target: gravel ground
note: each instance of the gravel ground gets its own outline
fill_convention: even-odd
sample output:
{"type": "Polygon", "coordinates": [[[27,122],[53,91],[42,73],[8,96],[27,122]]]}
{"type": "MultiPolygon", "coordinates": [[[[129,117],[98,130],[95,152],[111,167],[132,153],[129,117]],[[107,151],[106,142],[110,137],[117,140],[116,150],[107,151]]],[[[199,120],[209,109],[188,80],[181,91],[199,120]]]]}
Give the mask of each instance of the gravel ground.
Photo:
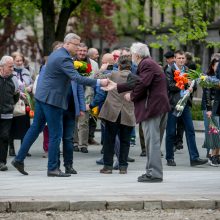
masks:
{"type": "Polygon", "coordinates": [[[195,209],[191,210],[165,210],[143,211],[145,210],[137,211],[133,211],[135,210],[129,211],[118,210],[108,211],[93,211],[87,212],[83,211],[71,212],[55,212],[51,211],[41,212],[30,212],[8,213],[0,213],[0,219],[13,220],[139,220],[137,219],[143,220],[147,219],[148,220],[220,220],[220,210],[210,210],[195,209]]]}

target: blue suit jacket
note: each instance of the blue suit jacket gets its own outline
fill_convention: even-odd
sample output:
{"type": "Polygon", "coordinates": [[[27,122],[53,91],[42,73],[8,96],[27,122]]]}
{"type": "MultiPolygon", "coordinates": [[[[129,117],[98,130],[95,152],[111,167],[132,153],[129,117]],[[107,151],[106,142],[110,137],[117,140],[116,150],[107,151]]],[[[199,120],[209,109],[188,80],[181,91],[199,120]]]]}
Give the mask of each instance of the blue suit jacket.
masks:
{"type": "Polygon", "coordinates": [[[67,97],[70,84],[71,80],[73,80],[80,84],[95,87],[97,82],[97,80],[81,76],[74,68],[72,59],[68,51],[64,48],[60,48],[52,53],[48,58],[46,67],[45,72],[42,76],[40,81],[37,85],[35,97],[38,100],[44,103],[52,105],[66,110],[68,106],[67,97]]]}
{"type": "Polygon", "coordinates": [[[82,85],[75,83],[77,82],[71,81],[71,84],[73,93],[74,101],[75,111],[75,115],[78,116],[80,115],[80,111],[84,111],[85,113],[86,109],[84,92],[84,87],[82,85]]]}

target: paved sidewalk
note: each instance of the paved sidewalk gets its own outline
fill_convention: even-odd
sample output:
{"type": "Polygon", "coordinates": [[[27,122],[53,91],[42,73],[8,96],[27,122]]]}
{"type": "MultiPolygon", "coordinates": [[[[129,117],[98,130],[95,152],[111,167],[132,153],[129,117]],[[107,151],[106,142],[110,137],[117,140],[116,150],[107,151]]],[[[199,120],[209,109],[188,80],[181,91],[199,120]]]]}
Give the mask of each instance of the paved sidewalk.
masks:
{"type": "MultiPolygon", "coordinates": [[[[220,167],[211,167],[207,164],[199,167],[190,167],[188,153],[186,149],[177,152],[175,158],[178,167],[170,167],[166,166],[166,162],[163,158],[164,170],[164,181],[161,183],[138,183],[136,178],[144,172],[146,161],[146,157],[140,157],[140,145],[131,148],[130,155],[137,161],[129,164],[128,175],[120,175],[116,170],[112,175],[100,174],[99,170],[102,166],[96,165],[95,160],[100,157],[100,146],[89,146],[89,153],[74,152],[74,168],[78,171],[78,175],[73,175],[68,178],[47,177],[46,173],[47,159],[42,158],[42,137],[41,135],[31,150],[32,157],[25,159],[26,170],[29,172],[29,176],[24,176],[17,172],[10,164],[11,158],[9,158],[8,163],[9,171],[0,173],[0,211],[27,211],[48,210],[52,209],[61,210],[97,209],[128,208],[138,209],[165,208],[209,208],[214,209],[220,207],[220,167]]],[[[196,136],[199,150],[203,159],[205,156],[205,150],[200,147],[203,141],[203,133],[197,133],[196,136]]],[[[100,133],[97,133],[97,139],[100,139],[100,133]]],[[[16,140],[16,149],[19,144],[16,140]]],[[[164,152],[164,143],[162,149],[164,152]]]]}

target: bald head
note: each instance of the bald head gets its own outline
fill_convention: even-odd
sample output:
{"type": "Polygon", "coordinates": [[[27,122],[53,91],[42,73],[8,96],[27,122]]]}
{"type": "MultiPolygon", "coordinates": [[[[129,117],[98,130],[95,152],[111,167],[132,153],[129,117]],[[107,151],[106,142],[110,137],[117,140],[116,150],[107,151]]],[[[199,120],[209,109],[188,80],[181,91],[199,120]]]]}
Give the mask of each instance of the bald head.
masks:
{"type": "Polygon", "coordinates": [[[107,53],[103,55],[102,60],[102,64],[109,63],[111,65],[113,65],[115,63],[113,54],[107,53]]]}

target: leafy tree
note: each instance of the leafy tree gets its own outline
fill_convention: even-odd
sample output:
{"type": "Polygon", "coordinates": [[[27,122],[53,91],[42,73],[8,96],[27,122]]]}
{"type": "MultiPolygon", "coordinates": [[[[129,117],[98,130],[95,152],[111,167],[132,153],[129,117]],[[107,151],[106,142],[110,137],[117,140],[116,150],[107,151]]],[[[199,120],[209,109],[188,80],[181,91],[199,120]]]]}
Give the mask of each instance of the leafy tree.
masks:
{"type": "Polygon", "coordinates": [[[29,17],[33,16],[34,12],[32,3],[26,1],[18,0],[8,0],[7,2],[3,0],[0,0],[0,26],[2,30],[0,37],[1,42],[0,49],[0,56],[4,55],[5,54],[11,54],[11,52],[15,51],[20,45],[24,55],[27,50],[27,46],[31,48],[31,50],[33,49],[35,45],[34,46],[35,41],[32,40],[34,39],[26,38],[28,39],[16,40],[15,35],[17,30],[22,30],[23,28],[21,24],[23,23],[21,22],[27,21],[27,14],[29,17]]]}
{"type": "Polygon", "coordinates": [[[77,32],[87,44],[88,46],[92,46],[92,40],[95,39],[99,39],[100,41],[100,47],[102,47],[102,41],[105,41],[104,40],[110,45],[116,41],[117,40],[116,31],[114,25],[112,21],[112,16],[117,6],[113,1],[109,0],[84,0],[81,4],[77,11],[71,15],[75,18],[76,22],[72,26],[72,30],[77,32]]]}
{"type": "Polygon", "coordinates": [[[165,47],[177,48],[180,44],[190,48],[195,45],[199,44],[203,44],[207,46],[220,46],[219,43],[209,42],[205,41],[208,33],[208,28],[211,22],[213,22],[216,14],[218,14],[217,8],[218,8],[220,1],[218,0],[184,0],[186,1],[178,0],[151,0],[147,1],[141,0],[131,0],[123,1],[115,0],[116,2],[120,2],[121,10],[116,13],[115,18],[115,24],[117,25],[117,29],[120,36],[129,36],[133,37],[137,40],[145,41],[145,35],[155,35],[157,41],[150,44],[151,47],[158,48],[167,48],[165,47]],[[147,9],[151,12],[151,7],[159,9],[162,15],[169,16],[172,23],[161,22],[161,24],[155,27],[150,20],[150,13],[146,14],[147,9]],[[173,9],[173,15],[166,14],[167,7],[173,9]]]}
{"type": "Polygon", "coordinates": [[[115,8],[115,6],[113,2],[109,0],[49,0],[33,0],[35,6],[42,12],[43,24],[43,54],[48,55],[51,51],[51,46],[54,41],[62,41],[66,32],[67,24],[70,17],[74,17],[74,21],[75,21],[72,25],[72,31],[79,34],[85,40],[89,42],[94,38],[101,37],[99,38],[107,40],[110,44],[116,40],[115,30],[111,20],[109,18],[112,14],[115,8]]]}

